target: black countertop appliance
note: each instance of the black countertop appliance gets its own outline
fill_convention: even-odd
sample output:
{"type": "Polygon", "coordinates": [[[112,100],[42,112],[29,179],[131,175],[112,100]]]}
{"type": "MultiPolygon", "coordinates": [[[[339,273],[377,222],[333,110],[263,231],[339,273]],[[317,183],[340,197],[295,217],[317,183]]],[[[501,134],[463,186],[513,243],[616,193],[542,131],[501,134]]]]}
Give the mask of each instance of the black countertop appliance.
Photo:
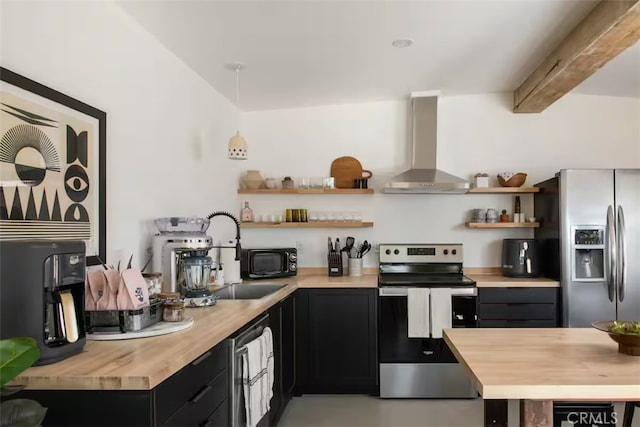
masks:
{"type": "Polygon", "coordinates": [[[34,365],[40,365],[53,363],[82,352],[86,339],[84,314],[84,295],[86,270],[85,243],[81,241],[64,241],[35,240],[31,241],[0,241],[0,339],[16,337],[31,337],[35,339],[40,351],[40,358],[34,365]]]}
{"type": "Polygon", "coordinates": [[[502,275],[509,277],[518,277],[527,278],[539,276],[539,254],[537,241],[533,239],[503,239],[502,250],[502,275]]]}

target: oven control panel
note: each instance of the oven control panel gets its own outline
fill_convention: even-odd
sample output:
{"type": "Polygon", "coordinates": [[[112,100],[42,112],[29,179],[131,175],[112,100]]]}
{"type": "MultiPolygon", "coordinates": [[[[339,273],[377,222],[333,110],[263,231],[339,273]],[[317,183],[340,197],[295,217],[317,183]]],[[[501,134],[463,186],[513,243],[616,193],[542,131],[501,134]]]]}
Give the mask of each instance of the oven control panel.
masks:
{"type": "Polygon", "coordinates": [[[463,244],[380,244],[379,249],[379,259],[380,263],[463,263],[463,244]]]}

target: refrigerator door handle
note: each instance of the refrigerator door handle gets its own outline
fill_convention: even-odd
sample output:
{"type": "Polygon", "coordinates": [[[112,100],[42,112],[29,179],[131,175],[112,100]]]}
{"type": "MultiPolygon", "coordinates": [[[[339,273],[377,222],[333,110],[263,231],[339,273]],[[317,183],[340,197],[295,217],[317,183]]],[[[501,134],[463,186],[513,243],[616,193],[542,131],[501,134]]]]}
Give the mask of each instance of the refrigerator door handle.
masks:
{"type": "Polygon", "coordinates": [[[619,205],[617,215],[617,238],[618,242],[617,249],[618,260],[617,265],[617,275],[618,285],[617,289],[618,295],[618,301],[623,302],[625,295],[625,288],[627,272],[626,253],[627,253],[626,238],[626,230],[624,212],[622,206],[619,205]]]}
{"type": "Polygon", "coordinates": [[[615,222],[615,218],[613,208],[610,204],[607,211],[605,246],[605,268],[606,272],[605,276],[607,283],[609,301],[614,302],[615,296],[615,291],[617,283],[616,278],[616,249],[617,241],[616,243],[615,222]]]}

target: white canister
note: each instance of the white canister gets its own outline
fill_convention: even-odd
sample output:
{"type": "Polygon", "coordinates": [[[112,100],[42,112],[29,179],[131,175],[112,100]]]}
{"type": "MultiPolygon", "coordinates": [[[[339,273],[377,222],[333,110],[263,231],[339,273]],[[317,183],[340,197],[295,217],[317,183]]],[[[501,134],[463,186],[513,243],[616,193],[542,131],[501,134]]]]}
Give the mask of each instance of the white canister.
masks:
{"type": "Polygon", "coordinates": [[[235,247],[224,247],[220,249],[220,264],[222,265],[224,272],[224,284],[231,284],[238,283],[242,282],[240,271],[240,261],[235,261],[236,251],[235,247]]]}
{"type": "Polygon", "coordinates": [[[363,264],[363,259],[361,258],[349,258],[348,261],[348,270],[349,276],[356,277],[358,277],[362,276],[363,264]]]}

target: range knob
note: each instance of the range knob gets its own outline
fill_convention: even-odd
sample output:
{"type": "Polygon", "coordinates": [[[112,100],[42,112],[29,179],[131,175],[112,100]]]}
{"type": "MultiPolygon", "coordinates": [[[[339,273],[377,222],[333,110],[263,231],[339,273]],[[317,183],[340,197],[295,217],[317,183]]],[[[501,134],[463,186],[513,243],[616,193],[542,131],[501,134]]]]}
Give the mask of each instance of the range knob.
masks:
{"type": "Polygon", "coordinates": [[[395,249],[394,252],[395,255],[399,255],[400,253],[401,252],[397,249],[395,249]]]}
{"type": "Polygon", "coordinates": [[[448,249],[444,249],[443,252],[444,255],[448,255],[449,254],[449,250],[448,249]]]}
{"type": "Polygon", "coordinates": [[[388,255],[392,254],[391,253],[391,250],[389,249],[388,249],[384,252],[388,255]]]}
{"type": "Polygon", "coordinates": [[[455,249],[453,249],[451,253],[454,255],[458,254],[457,253],[457,250],[455,249]]]}
{"type": "Polygon", "coordinates": [[[296,271],[297,269],[297,265],[295,263],[291,263],[289,267],[289,270],[292,271],[296,271]]]}
{"type": "Polygon", "coordinates": [[[289,254],[289,260],[292,261],[296,261],[297,259],[297,255],[293,253],[289,254]]]}

